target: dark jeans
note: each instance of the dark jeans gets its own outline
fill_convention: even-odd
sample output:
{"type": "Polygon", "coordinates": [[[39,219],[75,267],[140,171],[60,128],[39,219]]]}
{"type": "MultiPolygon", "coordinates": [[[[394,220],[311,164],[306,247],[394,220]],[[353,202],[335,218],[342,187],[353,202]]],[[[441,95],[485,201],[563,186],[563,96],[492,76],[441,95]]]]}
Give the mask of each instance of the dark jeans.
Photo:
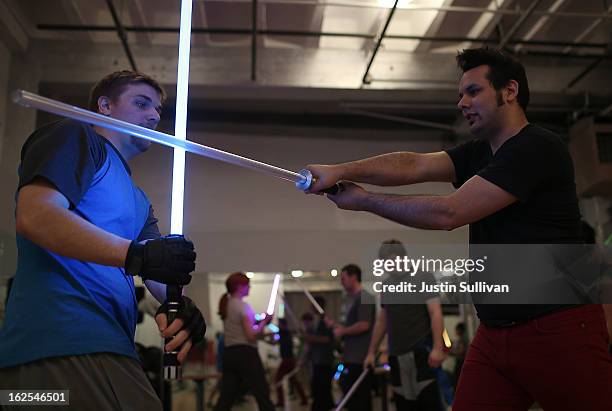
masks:
{"type": "MultiPolygon", "coordinates": [[[[372,407],[371,392],[372,388],[371,373],[368,374],[354,392],[352,396],[346,404],[346,408],[350,411],[371,411],[372,407]]],[[[363,364],[345,364],[345,370],[342,376],[340,383],[344,396],[348,392],[363,371],[363,364]]]]}
{"type": "Polygon", "coordinates": [[[311,391],[313,402],[312,401],[311,411],[329,411],[334,405],[331,389],[334,372],[332,365],[319,365],[315,364],[313,367],[313,371],[311,385],[311,391]]]}
{"type": "Polygon", "coordinates": [[[248,345],[237,345],[235,346],[225,347],[223,358],[223,369],[221,393],[219,400],[214,411],[229,411],[234,401],[242,391],[242,387],[247,387],[255,397],[258,407],[260,411],[274,411],[275,408],[269,396],[269,389],[262,363],[256,348],[248,345]]]}

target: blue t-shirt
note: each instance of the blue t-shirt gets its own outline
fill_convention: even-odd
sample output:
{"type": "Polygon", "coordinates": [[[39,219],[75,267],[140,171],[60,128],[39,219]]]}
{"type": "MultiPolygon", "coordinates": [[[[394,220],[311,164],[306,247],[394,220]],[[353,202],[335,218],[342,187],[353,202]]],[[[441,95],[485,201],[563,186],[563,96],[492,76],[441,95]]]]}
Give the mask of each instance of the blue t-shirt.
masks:
{"type": "MultiPolygon", "coordinates": [[[[125,274],[124,269],[70,259],[45,250],[22,236],[17,235],[18,257],[17,271],[9,295],[4,326],[0,331],[0,367],[8,367],[50,357],[107,352],[138,358],[134,346],[134,335],[137,318],[137,304],[132,276],[125,274]]],[[[130,240],[152,238],[159,234],[151,206],[145,194],[133,183],[128,165],[112,144],[94,131],[90,126],[70,120],[63,120],[42,127],[33,133],[26,142],[22,150],[19,172],[19,188],[31,183],[34,178],[43,178],[52,183],[70,202],[70,211],[106,231],[130,240]]]]}

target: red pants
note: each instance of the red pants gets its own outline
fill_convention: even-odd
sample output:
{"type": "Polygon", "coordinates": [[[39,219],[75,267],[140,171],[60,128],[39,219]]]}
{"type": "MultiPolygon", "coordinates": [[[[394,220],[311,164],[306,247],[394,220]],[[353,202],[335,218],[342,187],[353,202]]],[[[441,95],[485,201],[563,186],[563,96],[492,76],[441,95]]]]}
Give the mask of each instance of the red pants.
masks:
{"type": "Polygon", "coordinates": [[[512,411],[527,410],[535,401],[546,411],[593,411],[612,410],[612,396],[609,391],[612,384],[612,357],[608,351],[609,340],[602,307],[598,305],[586,305],[549,314],[524,324],[506,328],[488,328],[481,324],[468,350],[461,374],[452,411],[512,411]]]}
{"type": "MultiPolygon", "coordinates": [[[[283,378],[287,374],[291,372],[295,367],[295,358],[283,358],[275,376],[275,383],[279,383],[283,378]]],[[[295,375],[289,378],[289,382],[294,388],[297,392],[300,398],[302,404],[306,404],[308,400],[303,388],[298,379],[297,379],[295,375]]],[[[277,386],[277,404],[284,404],[284,400],[283,389],[282,385],[277,386]]]]}

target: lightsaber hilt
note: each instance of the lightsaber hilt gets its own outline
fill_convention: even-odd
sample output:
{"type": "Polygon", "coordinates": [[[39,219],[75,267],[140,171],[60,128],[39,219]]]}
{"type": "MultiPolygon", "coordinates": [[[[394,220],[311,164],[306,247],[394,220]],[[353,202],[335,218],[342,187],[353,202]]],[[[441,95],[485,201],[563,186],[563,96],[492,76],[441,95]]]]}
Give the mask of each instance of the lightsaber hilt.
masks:
{"type": "MultiPolygon", "coordinates": [[[[296,187],[301,190],[305,191],[310,188],[312,184],[316,181],[311,172],[307,169],[303,169],[298,173],[303,177],[303,181],[299,182],[296,182],[296,187]]],[[[334,195],[341,191],[341,186],[338,182],[334,186],[324,189],[320,191],[322,193],[334,195]]]]}
{"type": "MultiPolygon", "coordinates": [[[[167,318],[168,326],[177,318],[182,294],[182,286],[174,285],[166,285],[166,304],[168,308],[167,318]]],[[[181,347],[177,347],[172,351],[166,352],[164,348],[163,363],[163,373],[165,379],[179,379],[182,375],[182,368],[178,360],[178,351],[181,347]]],[[[164,338],[164,346],[170,342],[171,342],[174,337],[164,338]]]]}

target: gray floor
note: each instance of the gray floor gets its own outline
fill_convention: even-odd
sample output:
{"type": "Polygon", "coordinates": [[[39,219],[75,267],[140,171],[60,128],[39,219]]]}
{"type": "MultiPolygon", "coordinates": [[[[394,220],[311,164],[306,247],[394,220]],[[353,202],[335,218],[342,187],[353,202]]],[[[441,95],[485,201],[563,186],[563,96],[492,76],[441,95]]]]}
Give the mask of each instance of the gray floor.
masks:
{"type": "MultiPolygon", "coordinates": [[[[186,382],[180,386],[176,382],[173,391],[173,411],[196,411],[196,398],[197,392],[194,382],[186,382]]],[[[290,396],[289,400],[284,408],[276,408],[280,411],[310,411],[310,406],[301,406],[298,397],[290,396]]],[[[257,410],[257,406],[252,396],[247,396],[245,402],[236,405],[231,409],[234,411],[252,411],[257,410]]],[[[205,410],[211,410],[212,408],[208,403],[215,383],[211,382],[205,385],[205,410]]],[[[382,411],[381,397],[375,397],[373,400],[373,411],[382,411]]],[[[335,384],[334,389],[334,397],[340,401],[341,395],[339,388],[335,384]]],[[[389,402],[388,411],[396,411],[393,403],[389,402]]],[[[276,397],[273,392],[272,399],[276,403],[276,397]]],[[[448,411],[452,410],[449,406],[448,411]]]]}

